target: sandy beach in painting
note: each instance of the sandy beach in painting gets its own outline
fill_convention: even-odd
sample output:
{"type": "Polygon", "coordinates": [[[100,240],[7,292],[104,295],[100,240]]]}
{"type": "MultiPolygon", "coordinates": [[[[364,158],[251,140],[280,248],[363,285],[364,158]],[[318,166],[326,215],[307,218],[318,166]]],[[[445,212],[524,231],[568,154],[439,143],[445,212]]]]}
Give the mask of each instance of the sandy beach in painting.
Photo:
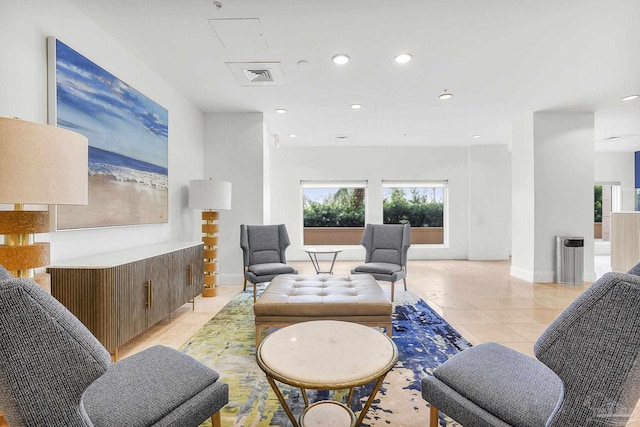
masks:
{"type": "Polygon", "coordinates": [[[85,206],[58,206],[57,229],[65,229],[84,228],[138,224],[164,223],[168,221],[168,192],[166,188],[156,188],[136,182],[116,180],[114,176],[100,174],[89,176],[89,204],[85,206]]]}

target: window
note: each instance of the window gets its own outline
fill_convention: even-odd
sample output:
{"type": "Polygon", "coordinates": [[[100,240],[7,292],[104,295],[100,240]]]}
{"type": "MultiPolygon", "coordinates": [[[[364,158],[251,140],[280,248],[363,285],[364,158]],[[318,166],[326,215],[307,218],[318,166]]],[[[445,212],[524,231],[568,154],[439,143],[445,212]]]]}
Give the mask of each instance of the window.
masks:
{"type": "Polygon", "coordinates": [[[383,182],[383,224],[394,224],[409,223],[412,228],[411,244],[444,244],[446,210],[447,182],[383,182]]]}
{"type": "Polygon", "coordinates": [[[314,182],[305,181],[301,182],[302,190],[304,235],[303,240],[303,245],[348,245],[359,244],[365,224],[365,210],[366,182],[314,182]]]}

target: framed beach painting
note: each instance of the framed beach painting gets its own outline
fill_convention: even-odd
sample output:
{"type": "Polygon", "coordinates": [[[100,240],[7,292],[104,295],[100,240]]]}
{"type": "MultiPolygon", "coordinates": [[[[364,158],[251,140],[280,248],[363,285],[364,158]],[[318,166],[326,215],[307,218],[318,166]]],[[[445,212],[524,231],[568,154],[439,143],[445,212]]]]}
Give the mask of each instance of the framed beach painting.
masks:
{"type": "Polygon", "coordinates": [[[48,37],[49,71],[49,123],[80,133],[87,137],[89,142],[88,175],[89,203],[85,206],[57,206],[56,225],[57,230],[136,225],[168,222],[168,111],[118,78],[108,72],[54,37],[48,37]]]}

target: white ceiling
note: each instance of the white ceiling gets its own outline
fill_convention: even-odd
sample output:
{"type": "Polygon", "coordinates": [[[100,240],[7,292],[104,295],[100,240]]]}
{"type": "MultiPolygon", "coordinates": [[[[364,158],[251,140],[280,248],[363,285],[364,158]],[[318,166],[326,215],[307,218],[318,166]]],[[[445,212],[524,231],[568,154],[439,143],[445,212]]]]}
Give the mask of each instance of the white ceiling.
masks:
{"type": "Polygon", "coordinates": [[[640,91],[640,0],[223,0],[221,9],[210,0],[71,0],[79,9],[117,39],[204,112],[263,112],[270,137],[284,145],[433,145],[508,144],[512,122],[533,111],[596,112],[596,149],[640,151],[640,100],[623,102],[620,98],[640,91]],[[240,85],[228,64],[237,62],[280,63],[282,84],[251,87],[240,85]],[[393,62],[394,55],[409,51],[415,59],[404,66],[393,62]],[[352,61],[340,67],[332,63],[331,58],[336,53],[347,53],[352,61]],[[437,98],[446,89],[455,96],[444,102],[437,98]],[[353,111],[349,106],[357,102],[364,108],[353,111]],[[274,113],[275,108],[287,108],[287,114],[274,113]]]}

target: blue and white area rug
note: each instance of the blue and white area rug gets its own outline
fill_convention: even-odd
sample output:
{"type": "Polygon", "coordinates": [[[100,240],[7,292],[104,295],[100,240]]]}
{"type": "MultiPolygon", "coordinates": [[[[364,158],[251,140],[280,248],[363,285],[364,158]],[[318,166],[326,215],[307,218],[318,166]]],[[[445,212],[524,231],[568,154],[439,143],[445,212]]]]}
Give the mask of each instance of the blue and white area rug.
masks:
{"type": "MultiPolygon", "coordinates": [[[[237,295],[213,318],[183,345],[181,349],[219,372],[222,380],[230,385],[230,402],[221,412],[223,426],[290,426],[290,422],[255,359],[255,331],[252,292],[244,292],[237,295]]],[[[456,353],[470,346],[464,338],[422,300],[409,292],[397,292],[393,320],[393,339],[398,348],[399,358],[396,365],[388,375],[364,421],[363,426],[424,426],[427,422],[429,409],[420,392],[420,379],[434,368],[456,353]]],[[[305,406],[299,389],[279,384],[295,415],[299,415],[305,406]]],[[[372,385],[357,388],[351,408],[358,414],[369,395],[372,385]]],[[[308,395],[311,402],[331,398],[339,401],[346,398],[346,392],[309,391],[308,395]]],[[[456,425],[448,419],[450,425],[456,425]]]]}

